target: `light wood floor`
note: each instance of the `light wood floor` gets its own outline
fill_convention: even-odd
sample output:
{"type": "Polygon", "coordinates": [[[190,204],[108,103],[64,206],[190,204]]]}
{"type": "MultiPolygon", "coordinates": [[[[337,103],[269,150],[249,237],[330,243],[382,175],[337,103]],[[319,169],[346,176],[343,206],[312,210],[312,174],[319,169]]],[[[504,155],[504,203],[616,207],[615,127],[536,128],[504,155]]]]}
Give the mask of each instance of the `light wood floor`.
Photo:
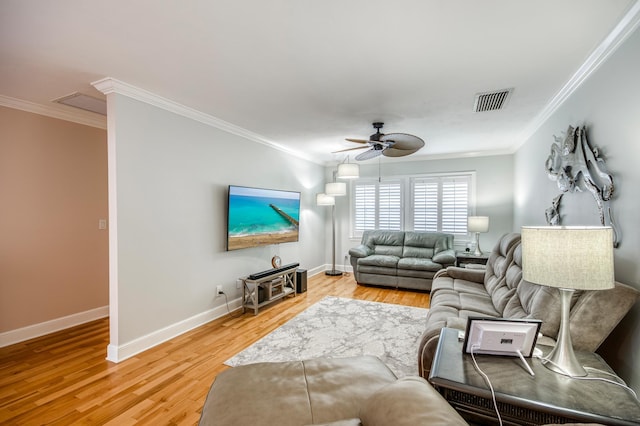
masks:
{"type": "Polygon", "coordinates": [[[352,275],[331,278],[322,274],[309,279],[307,292],[266,307],[255,317],[251,312],[233,319],[228,316],[218,319],[118,364],[105,361],[108,338],[108,319],[99,320],[39,338],[0,349],[0,424],[25,425],[67,425],[71,424],[110,425],[147,424],[160,425],[196,425],[208,390],[216,375],[229,367],[222,365],[224,361],[281,325],[327,295],[421,307],[429,307],[429,295],[425,293],[361,286],[356,285],[352,275]]]}

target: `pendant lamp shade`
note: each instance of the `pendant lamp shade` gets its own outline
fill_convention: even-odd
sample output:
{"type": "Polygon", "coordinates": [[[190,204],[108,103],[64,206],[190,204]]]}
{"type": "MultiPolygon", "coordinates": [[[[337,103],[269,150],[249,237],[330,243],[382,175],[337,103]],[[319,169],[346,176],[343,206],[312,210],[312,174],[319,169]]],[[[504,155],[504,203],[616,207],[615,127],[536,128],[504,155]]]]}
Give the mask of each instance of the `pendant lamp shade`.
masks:
{"type": "Polygon", "coordinates": [[[325,185],[325,193],[326,195],[337,196],[342,196],[346,195],[347,191],[346,187],[346,183],[342,182],[330,182],[325,185]]]}

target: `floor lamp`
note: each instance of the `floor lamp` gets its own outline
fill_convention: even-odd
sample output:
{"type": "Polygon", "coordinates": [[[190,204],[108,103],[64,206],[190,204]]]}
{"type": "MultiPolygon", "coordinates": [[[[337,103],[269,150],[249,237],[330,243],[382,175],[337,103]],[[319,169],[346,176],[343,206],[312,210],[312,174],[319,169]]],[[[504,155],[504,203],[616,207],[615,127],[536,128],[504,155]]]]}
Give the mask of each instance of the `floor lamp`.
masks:
{"type": "Polygon", "coordinates": [[[359,177],[359,166],[356,164],[348,163],[348,156],[346,162],[339,164],[336,171],[333,172],[333,182],[327,183],[325,186],[325,194],[318,194],[318,196],[330,197],[332,201],[327,199],[326,202],[331,202],[331,204],[323,204],[332,206],[332,269],[324,272],[327,276],[339,276],[343,274],[343,272],[336,269],[336,228],[335,205],[335,197],[345,196],[347,193],[346,182],[336,182],[336,177],[342,179],[353,179],[359,177]]]}
{"type": "Polygon", "coordinates": [[[612,227],[579,227],[543,226],[541,227],[522,227],[521,238],[523,270],[523,279],[530,282],[559,289],[561,305],[561,322],[555,347],[542,361],[545,367],[557,373],[572,377],[586,376],[587,372],[577,359],[573,349],[570,333],[570,306],[572,294],[576,290],[601,290],[614,288],[613,235],[612,227]]]}

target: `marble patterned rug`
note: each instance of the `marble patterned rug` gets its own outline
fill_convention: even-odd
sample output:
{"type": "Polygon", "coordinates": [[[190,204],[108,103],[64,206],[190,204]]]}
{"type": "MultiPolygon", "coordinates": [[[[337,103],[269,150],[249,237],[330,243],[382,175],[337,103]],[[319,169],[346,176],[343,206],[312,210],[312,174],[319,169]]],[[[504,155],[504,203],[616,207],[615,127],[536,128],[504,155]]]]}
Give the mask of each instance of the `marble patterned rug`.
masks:
{"type": "Polygon", "coordinates": [[[283,325],[223,363],[231,367],[258,362],[270,362],[299,360],[320,357],[345,357],[361,355],[376,355],[399,377],[418,374],[417,361],[418,343],[425,326],[428,309],[328,296],[311,306],[283,325]]]}

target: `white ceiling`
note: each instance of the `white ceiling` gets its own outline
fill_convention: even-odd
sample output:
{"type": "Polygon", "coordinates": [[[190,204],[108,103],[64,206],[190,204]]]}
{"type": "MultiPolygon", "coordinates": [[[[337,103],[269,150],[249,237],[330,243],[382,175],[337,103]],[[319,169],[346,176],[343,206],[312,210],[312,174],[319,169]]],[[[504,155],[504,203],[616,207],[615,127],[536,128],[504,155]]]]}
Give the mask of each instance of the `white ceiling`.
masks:
{"type": "Polygon", "coordinates": [[[606,51],[614,36],[638,14],[636,0],[195,0],[183,1],[129,0],[89,1],[85,0],[0,0],[0,94],[3,100],[16,99],[51,109],[72,109],[50,102],[54,99],[78,91],[95,96],[102,96],[90,83],[108,76],[258,134],[261,139],[297,152],[301,156],[320,163],[344,159],[331,151],[354,147],[344,137],[366,138],[373,132],[372,121],[385,121],[385,131],[416,134],[424,139],[427,146],[412,156],[442,157],[513,152],[569,85],[574,84],[590,65],[606,51]],[[503,111],[472,113],[475,93],[514,87],[513,94],[503,111]]]}

